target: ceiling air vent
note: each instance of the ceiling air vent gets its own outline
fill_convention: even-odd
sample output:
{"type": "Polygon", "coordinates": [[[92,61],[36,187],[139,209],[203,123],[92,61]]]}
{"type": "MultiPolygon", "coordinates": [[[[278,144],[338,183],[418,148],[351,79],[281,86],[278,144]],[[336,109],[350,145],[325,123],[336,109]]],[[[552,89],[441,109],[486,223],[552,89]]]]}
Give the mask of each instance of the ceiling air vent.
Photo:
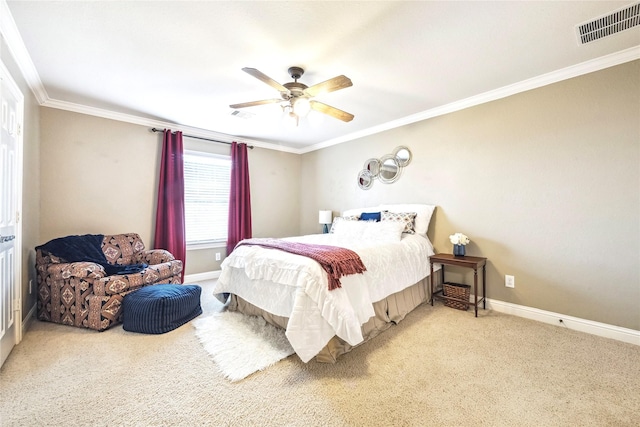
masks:
{"type": "Polygon", "coordinates": [[[252,113],[244,111],[235,110],[230,114],[233,116],[244,119],[251,119],[254,115],[255,117],[255,113],[252,113]]]}
{"type": "Polygon", "coordinates": [[[640,3],[636,3],[629,6],[619,9],[608,14],[576,26],[577,35],[579,40],[579,44],[585,44],[634,27],[640,25],[640,3]]]}

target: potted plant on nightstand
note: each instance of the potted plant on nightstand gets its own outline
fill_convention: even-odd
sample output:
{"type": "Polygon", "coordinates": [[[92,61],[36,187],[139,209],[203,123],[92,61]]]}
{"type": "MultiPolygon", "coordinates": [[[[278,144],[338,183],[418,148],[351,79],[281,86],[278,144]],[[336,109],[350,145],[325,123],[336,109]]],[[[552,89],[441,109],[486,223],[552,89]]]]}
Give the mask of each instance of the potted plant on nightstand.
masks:
{"type": "Polygon", "coordinates": [[[456,233],[448,237],[453,245],[453,256],[465,256],[466,252],[465,247],[469,242],[470,244],[470,239],[466,235],[462,233],[456,233]]]}

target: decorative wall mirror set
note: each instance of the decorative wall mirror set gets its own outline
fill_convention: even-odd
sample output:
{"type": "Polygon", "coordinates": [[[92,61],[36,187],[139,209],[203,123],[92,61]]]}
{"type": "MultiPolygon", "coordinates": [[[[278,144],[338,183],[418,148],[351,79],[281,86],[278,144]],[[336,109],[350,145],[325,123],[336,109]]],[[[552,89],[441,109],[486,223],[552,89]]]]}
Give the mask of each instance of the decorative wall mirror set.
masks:
{"type": "Polygon", "coordinates": [[[359,187],[364,190],[368,190],[372,187],[374,179],[378,179],[385,184],[389,184],[398,180],[404,167],[410,163],[412,158],[412,154],[408,147],[404,146],[399,146],[394,149],[392,154],[385,155],[378,159],[374,158],[368,159],[365,163],[363,169],[359,172],[357,180],[359,187]]]}

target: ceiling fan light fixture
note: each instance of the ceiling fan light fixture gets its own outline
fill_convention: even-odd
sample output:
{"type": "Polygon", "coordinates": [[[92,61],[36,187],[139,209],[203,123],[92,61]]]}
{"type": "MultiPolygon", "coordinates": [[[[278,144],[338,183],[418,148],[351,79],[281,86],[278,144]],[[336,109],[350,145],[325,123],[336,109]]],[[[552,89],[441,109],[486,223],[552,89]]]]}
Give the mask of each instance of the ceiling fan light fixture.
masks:
{"type": "Polygon", "coordinates": [[[347,123],[353,119],[354,115],[312,99],[319,94],[332,92],[352,86],[351,80],[345,76],[341,75],[309,87],[297,80],[303,75],[304,71],[301,67],[290,67],[288,71],[294,81],[281,84],[254,68],[244,67],[243,71],[267,84],[280,92],[280,99],[270,99],[229,105],[235,109],[267,104],[280,103],[284,113],[285,118],[295,122],[296,127],[300,117],[306,117],[312,109],[347,123]]]}
{"type": "Polygon", "coordinates": [[[292,100],[292,107],[293,111],[297,116],[302,117],[306,117],[309,113],[311,109],[310,100],[305,97],[300,97],[292,100]]]}
{"type": "Polygon", "coordinates": [[[294,127],[298,127],[299,121],[299,117],[294,113],[292,105],[286,105],[282,107],[284,112],[283,119],[285,126],[293,128],[294,127]]]}

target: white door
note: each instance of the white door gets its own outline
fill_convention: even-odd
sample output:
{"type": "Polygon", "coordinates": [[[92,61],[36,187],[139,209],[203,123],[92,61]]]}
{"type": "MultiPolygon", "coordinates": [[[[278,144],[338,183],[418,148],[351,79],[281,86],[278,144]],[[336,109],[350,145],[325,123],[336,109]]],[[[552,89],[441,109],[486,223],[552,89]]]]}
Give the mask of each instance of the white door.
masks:
{"type": "Polygon", "coordinates": [[[22,136],[23,96],[9,74],[4,64],[0,63],[0,77],[1,81],[0,94],[1,115],[0,144],[0,367],[15,345],[21,340],[21,327],[22,323],[21,304],[21,246],[20,229],[18,225],[21,202],[22,174],[22,136]]]}

